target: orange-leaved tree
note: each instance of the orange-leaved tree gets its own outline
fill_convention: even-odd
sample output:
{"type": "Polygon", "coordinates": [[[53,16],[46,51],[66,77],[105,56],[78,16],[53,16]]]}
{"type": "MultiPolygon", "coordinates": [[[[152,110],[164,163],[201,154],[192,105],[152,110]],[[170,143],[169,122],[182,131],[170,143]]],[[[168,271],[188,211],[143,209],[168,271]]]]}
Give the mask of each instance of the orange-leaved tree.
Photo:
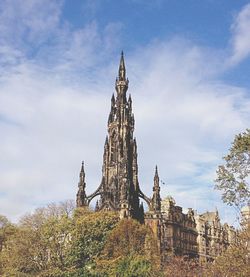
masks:
{"type": "Polygon", "coordinates": [[[105,274],[111,276],[160,276],[158,271],[159,267],[160,259],[156,241],[153,234],[149,228],[132,219],[122,219],[110,233],[108,237],[102,254],[97,263],[97,269],[101,274],[105,274]]]}

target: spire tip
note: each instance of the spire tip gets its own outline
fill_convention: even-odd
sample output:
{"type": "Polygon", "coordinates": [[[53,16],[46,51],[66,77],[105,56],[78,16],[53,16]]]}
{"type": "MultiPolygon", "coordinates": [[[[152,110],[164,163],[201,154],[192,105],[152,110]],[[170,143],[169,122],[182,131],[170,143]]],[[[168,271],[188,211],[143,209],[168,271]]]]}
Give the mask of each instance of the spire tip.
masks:
{"type": "Polygon", "coordinates": [[[122,50],[121,55],[119,68],[118,75],[118,80],[120,80],[125,81],[126,79],[126,71],[125,67],[124,54],[122,50]]]}
{"type": "Polygon", "coordinates": [[[81,170],[81,172],[84,172],[84,161],[82,161],[81,170]]]}

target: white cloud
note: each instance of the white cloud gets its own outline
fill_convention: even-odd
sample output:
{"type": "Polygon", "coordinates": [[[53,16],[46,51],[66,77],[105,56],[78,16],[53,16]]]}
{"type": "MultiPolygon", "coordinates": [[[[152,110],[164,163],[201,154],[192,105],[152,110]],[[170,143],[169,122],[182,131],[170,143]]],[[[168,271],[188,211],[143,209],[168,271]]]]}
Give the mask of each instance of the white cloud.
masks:
{"type": "Polygon", "coordinates": [[[233,53],[230,59],[229,63],[233,64],[233,65],[238,63],[249,56],[250,52],[250,4],[246,4],[242,9],[236,17],[232,26],[232,30],[233,34],[232,41],[233,53]]]}
{"type": "Polygon", "coordinates": [[[1,31],[0,43],[3,44],[8,43],[13,49],[20,48],[27,51],[30,47],[34,48],[43,45],[47,42],[47,39],[57,32],[61,10],[62,0],[57,0],[49,1],[51,0],[38,1],[28,0],[24,1],[20,0],[11,1],[7,0],[3,0],[0,4],[0,33],[1,31]]]}
{"type": "Polygon", "coordinates": [[[218,70],[218,77],[216,74],[218,61],[214,63],[210,62],[208,69],[207,64],[210,58],[205,51],[197,46],[193,46],[188,42],[178,40],[173,42],[169,41],[162,44],[151,45],[146,49],[140,49],[138,56],[132,57],[132,70],[137,72],[131,83],[134,93],[132,92],[135,107],[136,123],[136,134],[138,142],[140,175],[143,188],[149,195],[151,191],[154,164],[158,164],[160,176],[167,185],[163,188],[164,193],[171,193],[176,199],[178,204],[186,207],[195,205],[200,211],[215,207],[222,207],[218,196],[213,189],[214,174],[217,166],[222,162],[222,156],[226,153],[235,134],[247,128],[250,117],[249,111],[245,112],[250,103],[246,90],[223,83],[219,78],[221,70],[218,70]],[[183,51],[179,52],[180,46],[183,51]]]}
{"type": "MultiPolygon", "coordinates": [[[[14,12],[13,8],[5,14],[12,14],[0,23],[3,33],[0,37],[3,52],[8,53],[0,58],[0,134],[0,213],[15,219],[25,212],[47,203],[75,197],[81,160],[86,160],[87,193],[92,192],[100,183],[103,146],[106,134],[106,123],[117,70],[119,57],[113,53],[120,43],[119,34],[123,26],[118,22],[100,28],[95,21],[76,30],[65,23],[60,25],[60,14],[61,2],[53,1],[53,18],[48,25],[41,27],[39,23],[34,23],[28,12],[22,12],[25,22],[19,29],[31,28],[33,37],[39,37],[40,49],[32,56],[27,51],[22,31],[17,32],[17,41],[23,42],[14,46],[4,32],[4,28],[14,28],[13,24],[7,25],[14,12]],[[39,36],[40,31],[50,27],[50,32],[44,31],[44,36],[39,36]],[[46,43],[48,34],[53,44],[46,43]]],[[[219,196],[213,191],[212,184],[216,167],[229,147],[234,135],[247,127],[250,117],[249,109],[250,103],[246,89],[229,85],[219,79],[223,64],[220,54],[216,50],[202,48],[180,38],[174,38],[169,41],[156,41],[139,49],[126,58],[128,76],[130,80],[129,91],[132,95],[136,122],[136,135],[138,143],[140,185],[143,191],[150,195],[155,163],[159,166],[160,177],[166,184],[162,189],[162,195],[171,193],[179,205],[194,206],[201,212],[211,206],[219,206],[219,196]]],[[[43,17],[48,8],[39,5],[43,17]]]]}

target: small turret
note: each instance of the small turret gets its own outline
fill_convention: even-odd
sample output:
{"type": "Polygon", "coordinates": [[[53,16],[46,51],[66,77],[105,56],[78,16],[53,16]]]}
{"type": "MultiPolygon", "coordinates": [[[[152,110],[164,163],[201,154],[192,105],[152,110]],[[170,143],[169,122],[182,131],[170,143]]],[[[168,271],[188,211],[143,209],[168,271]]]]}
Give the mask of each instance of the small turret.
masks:
{"type": "Polygon", "coordinates": [[[87,206],[88,205],[87,202],[86,194],[85,190],[86,186],[85,179],[84,162],[82,162],[82,164],[79,177],[78,189],[76,201],[76,206],[79,207],[87,206]]]}
{"type": "Polygon", "coordinates": [[[108,119],[108,124],[112,123],[114,121],[116,109],[115,104],[115,98],[113,93],[111,100],[111,109],[108,119]]]}
{"type": "Polygon", "coordinates": [[[96,212],[99,211],[100,207],[99,206],[99,201],[98,200],[96,201],[95,210],[96,212]]]}
{"type": "Polygon", "coordinates": [[[115,104],[115,99],[114,94],[112,94],[111,102],[112,108],[115,104]]]}
{"type": "Polygon", "coordinates": [[[133,155],[137,157],[137,145],[136,138],[134,138],[133,141],[134,142],[133,155]]]}
{"type": "Polygon", "coordinates": [[[105,148],[108,147],[108,136],[106,136],[105,143],[105,148]]]}
{"type": "Polygon", "coordinates": [[[132,107],[132,103],[131,94],[129,94],[128,103],[130,110],[132,107]]]}
{"type": "Polygon", "coordinates": [[[157,165],[156,164],[155,173],[154,180],[154,184],[153,191],[158,190],[156,189],[160,190],[159,184],[159,180],[158,171],[157,165]]]}
{"type": "Polygon", "coordinates": [[[151,210],[155,212],[160,212],[161,210],[161,203],[160,192],[159,179],[157,165],[155,169],[154,183],[153,190],[153,194],[151,206],[151,210]]]}

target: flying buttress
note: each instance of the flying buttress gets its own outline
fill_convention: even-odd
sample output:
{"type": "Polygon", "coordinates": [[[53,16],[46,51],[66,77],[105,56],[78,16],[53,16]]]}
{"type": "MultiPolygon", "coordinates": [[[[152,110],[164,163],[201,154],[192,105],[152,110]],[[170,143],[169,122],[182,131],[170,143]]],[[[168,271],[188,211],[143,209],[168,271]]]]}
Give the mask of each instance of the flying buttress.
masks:
{"type": "Polygon", "coordinates": [[[92,199],[96,197],[97,196],[102,194],[102,182],[97,189],[93,193],[86,197],[87,201],[88,206],[89,205],[92,199]]]}
{"type": "Polygon", "coordinates": [[[139,189],[139,197],[143,199],[144,201],[145,199],[145,201],[148,205],[148,206],[150,210],[151,204],[151,199],[148,197],[139,189]]]}

